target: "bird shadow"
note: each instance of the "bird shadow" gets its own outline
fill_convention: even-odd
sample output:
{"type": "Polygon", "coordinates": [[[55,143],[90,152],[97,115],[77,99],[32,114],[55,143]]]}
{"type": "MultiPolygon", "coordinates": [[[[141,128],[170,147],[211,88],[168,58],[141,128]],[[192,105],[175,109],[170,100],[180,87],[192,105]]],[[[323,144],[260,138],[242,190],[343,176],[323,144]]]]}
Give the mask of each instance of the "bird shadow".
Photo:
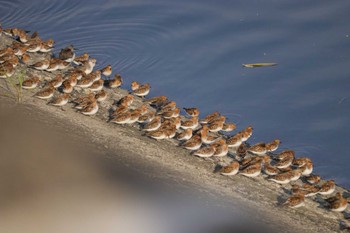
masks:
{"type": "Polygon", "coordinates": [[[275,205],[280,206],[284,205],[283,204],[286,200],[287,199],[283,196],[277,196],[277,204],[275,205]]]}

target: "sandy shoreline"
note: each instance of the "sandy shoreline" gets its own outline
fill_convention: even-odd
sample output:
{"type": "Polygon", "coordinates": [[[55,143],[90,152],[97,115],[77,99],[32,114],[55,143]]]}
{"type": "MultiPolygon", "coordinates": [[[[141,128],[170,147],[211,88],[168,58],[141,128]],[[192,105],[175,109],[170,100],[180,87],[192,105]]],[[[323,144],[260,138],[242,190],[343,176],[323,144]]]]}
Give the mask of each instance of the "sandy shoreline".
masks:
{"type": "MultiPolygon", "coordinates": [[[[196,189],[201,189],[205,190],[218,198],[222,197],[240,203],[251,210],[255,210],[260,215],[266,217],[261,221],[269,223],[281,231],[290,232],[339,232],[339,219],[343,219],[342,214],[331,212],[323,208],[319,208],[319,204],[308,197],[305,207],[296,210],[284,208],[277,206],[278,201],[285,198],[289,195],[278,185],[267,181],[262,177],[251,179],[240,176],[229,178],[221,176],[212,172],[216,164],[213,162],[190,156],[188,151],[177,146],[177,142],[173,140],[157,141],[143,136],[141,131],[137,127],[121,126],[108,123],[108,111],[115,101],[128,94],[126,90],[118,89],[112,91],[108,90],[108,100],[101,104],[101,108],[97,115],[92,117],[86,117],[72,109],[72,104],[67,105],[64,112],[58,108],[47,105],[45,101],[31,97],[35,91],[24,91],[23,101],[20,105],[35,115],[40,115],[39,119],[45,121],[45,115],[51,116],[45,124],[65,125],[66,132],[77,137],[83,137],[102,152],[102,156],[110,156],[119,160],[133,160],[140,164],[150,164],[159,170],[153,172],[156,177],[167,174],[176,182],[183,182],[196,189]]],[[[41,74],[41,72],[30,69],[20,64],[17,72],[34,73],[41,74]]],[[[7,107],[17,105],[6,97],[0,97],[0,102],[7,107]]],[[[12,40],[4,37],[0,39],[2,48],[12,40]]],[[[4,80],[0,80],[0,84],[3,88],[7,88],[4,80]]],[[[45,74],[49,80],[54,74],[45,74]]],[[[140,105],[141,101],[137,99],[135,106],[140,105]]],[[[231,158],[225,158],[222,162],[228,162],[231,158]]],[[[346,191],[340,187],[339,190],[346,191]]],[[[151,170],[147,172],[152,174],[151,170]]]]}

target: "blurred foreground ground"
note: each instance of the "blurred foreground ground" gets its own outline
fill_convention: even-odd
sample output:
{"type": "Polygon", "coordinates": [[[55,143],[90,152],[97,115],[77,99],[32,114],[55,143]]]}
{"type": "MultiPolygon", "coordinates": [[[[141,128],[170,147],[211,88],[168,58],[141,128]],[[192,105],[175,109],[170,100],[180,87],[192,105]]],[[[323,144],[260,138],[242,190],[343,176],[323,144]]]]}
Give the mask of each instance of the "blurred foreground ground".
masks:
{"type": "Polygon", "coordinates": [[[128,159],[130,151],[113,151],[95,141],[93,134],[89,135],[82,131],[80,126],[59,119],[31,106],[14,104],[6,99],[0,97],[0,207],[0,233],[37,233],[80,232],[84,233],[107,232],[149,233],[198,232],[263,232],[261,225],[257,229],[252,221],[247,221],[252,215],[242,206],[238,207],[213,193],[208,193],[184,180],[180,179],[165,168],[160,169],[144,161],[133,161],[128,159]]]}

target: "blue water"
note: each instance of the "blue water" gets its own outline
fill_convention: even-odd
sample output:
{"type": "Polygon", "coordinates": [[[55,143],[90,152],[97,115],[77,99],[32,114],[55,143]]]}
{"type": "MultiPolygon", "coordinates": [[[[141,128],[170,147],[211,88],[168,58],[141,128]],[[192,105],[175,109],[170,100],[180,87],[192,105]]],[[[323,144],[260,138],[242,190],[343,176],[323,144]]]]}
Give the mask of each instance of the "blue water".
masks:
{"type": "Polygon", "coordinates": [[[350,79],[349,75],[350,53],[350,1],[345,0],[331,1],[228,1],[150,0],[146,1],[138,0],[127,1],[103,0],[74,1],[62,0],[16,0],[1,1],[0,20],[4,27],[18,27],[40,32],[41,36],[46,39],[53,37],[57,42],[56,51],[69,44],[73,44],[83,52],[88,52],[98,60],[98,69],[111,63],[115,71],[120,72],[128,85],[134,80],[152,83],[152,96],[164,94],[173,99],[181,106],[188,107],[196,106],[200,108],[203,115],[216,110],[222,112],[241,129],[252,123],[255,130],[250,142],[269,141],[278,137],[283,142],[281,149],[294,149],[298,156],[309,156],[314,160],[315,172],[327,179],[334,178],[338,184],[350,187],[349,145],[350,129],[350,79]],[[251,69],[242,67],[242,63],[254,63],[257,62],[277,62],[279,66],[251,69]]]}

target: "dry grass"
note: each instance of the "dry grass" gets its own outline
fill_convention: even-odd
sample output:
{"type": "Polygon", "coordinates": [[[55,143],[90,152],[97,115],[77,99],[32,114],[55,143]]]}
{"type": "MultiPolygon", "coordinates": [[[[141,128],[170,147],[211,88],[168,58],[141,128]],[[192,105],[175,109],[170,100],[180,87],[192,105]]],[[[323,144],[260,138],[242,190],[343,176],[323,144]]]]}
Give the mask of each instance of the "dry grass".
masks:
{"type": "Polygon", "coordinates": [[[22,85],[25,77],[25,73],[23,72],[17,73],[16,71],[16,74],[12,76],[5,79],[4,80],[5,86],[1,85],[0,86],[2,91],[0,91],[0,96],[7,97],[15,100],[17,104],[18,103],[21,103],[23,98],[22,85]]]}

